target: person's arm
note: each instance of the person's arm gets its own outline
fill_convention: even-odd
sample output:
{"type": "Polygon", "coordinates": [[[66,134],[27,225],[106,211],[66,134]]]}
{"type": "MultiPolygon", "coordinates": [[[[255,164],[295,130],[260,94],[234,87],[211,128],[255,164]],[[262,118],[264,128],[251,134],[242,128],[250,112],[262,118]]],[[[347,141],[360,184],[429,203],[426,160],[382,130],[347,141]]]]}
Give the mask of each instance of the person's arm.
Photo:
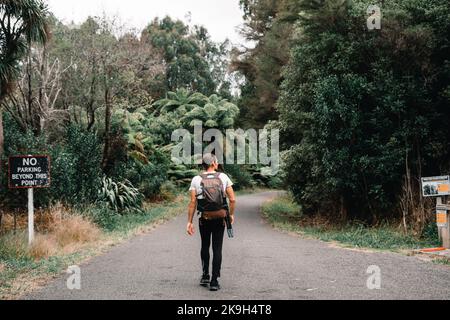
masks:
{"type": "Polygon", "coordinates": [[[197,191],[193,190],[191,192],[191,200],[188,207],[188,218],[187,233],[191,236],[193,236],[195,233],[195,229],[193,223],[194,216],[197,206],[197,201],[196,192],[197,191]]]}
{"type": "Polygon", "coordinates": [[[233,187],[232,188],[231,186],[226,189],[226,193],[229,201],[231,223],[234,224],[234,216],[235,212],[236,200],[235,193],[233,187]]]}

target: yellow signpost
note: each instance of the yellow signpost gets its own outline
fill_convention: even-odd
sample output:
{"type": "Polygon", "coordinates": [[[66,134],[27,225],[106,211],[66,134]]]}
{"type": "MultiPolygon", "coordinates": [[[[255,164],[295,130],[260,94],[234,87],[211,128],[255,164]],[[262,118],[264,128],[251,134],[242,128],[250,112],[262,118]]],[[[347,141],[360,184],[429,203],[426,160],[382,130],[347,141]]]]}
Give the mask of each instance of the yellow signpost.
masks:
{"type": "Polygon", "coordinates": [[[437,223],[438,227],[442,227],[443,228],[448,226],[447,210],[438,210],[437,213],[437,223]]]}

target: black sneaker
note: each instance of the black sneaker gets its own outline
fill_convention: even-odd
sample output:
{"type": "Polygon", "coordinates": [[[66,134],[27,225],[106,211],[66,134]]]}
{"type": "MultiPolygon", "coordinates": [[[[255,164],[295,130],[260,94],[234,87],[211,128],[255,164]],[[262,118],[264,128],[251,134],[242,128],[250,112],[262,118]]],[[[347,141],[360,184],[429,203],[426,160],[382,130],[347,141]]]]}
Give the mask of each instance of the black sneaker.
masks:
{"type": "Polygon", "coordinates": [[[210,276],[208,275],[203,275],[200,281],[200,285],[204,287],[207,287],[210,283],[210,276]]]}
{"type": "Polygon", "coordinates": [[[213,279],[210,284],[210,291],[219,291],[221,289],[220,285],[218,281],[213,279]]]}

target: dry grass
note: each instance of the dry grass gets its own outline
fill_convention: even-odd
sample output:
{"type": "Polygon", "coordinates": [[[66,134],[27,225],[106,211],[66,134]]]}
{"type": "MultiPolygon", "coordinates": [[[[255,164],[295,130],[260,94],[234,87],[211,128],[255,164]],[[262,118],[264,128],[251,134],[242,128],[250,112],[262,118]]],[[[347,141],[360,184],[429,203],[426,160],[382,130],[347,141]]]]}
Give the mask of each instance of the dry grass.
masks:
{"type": "Polygon", "coordinates": [[[12,231],[14,226],[14,216],[10,214],[4,215],[4,231],[8,232],[2,237],[1,246],[3,252],[8,252],[8,255],[18,257],[26,257],[38,260],[44,259],[56,255],[70,253],[78,249],[83,244],[94,242],[100,238],[101,232],[92,222],[60,205],[57,205],[45,211],[38,211],[36,214],[36,220],[35,222],[37,233],[35,240],[30,248],[27,245],[27,236],[25,232],[21,231],[27,229],[27,218],[22,215],[16,215],[17,233],[13,235],[12,231]]]}
{"type": "Polygon", "coordinates": [[[59,246],[64,247],[73,244],[82,244],[86,243],[93,242],[99,239],[100,235],[100,230],[92,223],[84,218],[80,216],[72,216],[63,220],[54,228],[53,233],[59,246]]]}
{"type": "Polygon", "coordinates": [[[34,241],[27,251],[28,256],[36,260],[40,260],[51,256],[57,253],[57,247],[53,237],[46,235],[37,235],[34,241]]]}
{"type": "MultiPolygon", "coordinates": [[[[45,233],[53,229],[55,225],[62,221],[65,216],[74,214],[67,208],[60,204],[56,204],[48,209],[43,210],[39,209],[35,211],[35,227],[38,232],[45,233]]],[[[17,230],[23,230],[27,228],[28,222],[28,216],[26,210],[14,210],[16,211],[4,212],[3,216],[2,225],[2,232],[7,233],[14,230],[15,225],[17,230]]]]}

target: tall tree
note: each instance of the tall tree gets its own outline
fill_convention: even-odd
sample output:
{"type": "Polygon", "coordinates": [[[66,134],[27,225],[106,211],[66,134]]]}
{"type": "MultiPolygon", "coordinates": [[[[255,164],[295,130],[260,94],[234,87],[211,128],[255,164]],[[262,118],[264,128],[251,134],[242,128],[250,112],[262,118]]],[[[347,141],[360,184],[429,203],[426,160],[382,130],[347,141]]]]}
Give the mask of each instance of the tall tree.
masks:
{"type": "Polygon", "coordinates": [[[125,108],[134,109],[144,106],[150,106],[154,100],[158,99],[165,94],[165,65],[162,53],[152,45],[140,39],[123,27],[106,18],[94,18],[90,17],[80,25],[65,25],[59,22],[55,23],[49,55],[58,59],[64,67],[71,65],[73,72],[67,72],[62,77],[63,86],[58,102],[61,109],[70,110],[71,121],[84,125],[89,131],[103,124],[101,115],[105,102],[104,86],[114,87],[113,102],[125,108]],[[105,84],[105,73],[113,75],[105,84]],[[121,34],[120,38],[115,34],[121,34]],[[120,28],[120,32],[115,32],[120,28]]]}
{"type": "MultiPolygon", "coordinates": [[[[43,1],[39,0],[1,0],[0,5],[0,103],[4,100],[7,94],[13,90],[13,84],[19,72],[19,62],[27,54],[32,42],[46,43],[49,34],[46,21],[47,12],[47,8],[43,1]]],[[[2,110],[0,106],[0,159],[2,159],[4,143],[2,114],[2,110]]]]}
{"type": "Polygon", "coordinates": [[[157,48],[162,49],[167,66],[166,75],[167,91],[175,91],[184,88],[190,91],[197,92],[207,95],[213,94],[216,90],[216,85],[211,74],[210,55],[217,49],[210,40],[206,28],[196,27],[192,30],[180,20],[174,20],[169,17],[166,17],[161,20],[156,18],[142,33],[142,39],[157,48]]]}
{"type": "Polygon", "coordinates": [[[426,223],[423,200],[420,196],[420,176],[448,174],[450,159],[449,147],[450,97],[450,44],[450,3],[437,0],[395,0],[384,3],[382,29],[370,31],[366,26],[368,6],[373,3],[365,0],[301,0],[302,13],[294,42],[291,61],[286,69],[279,106],[280,118],[279,123],[286,151],[286,181],[306,213],[326,212],[344,218],[356,217],[370,222],[381,215],[391,217],[400,214],[400,200],[404,197],[402,185],[415,195],[409,207],[404,209],[405,220],[418,223],[419,229],[426,223]],[[421,212],[416,217],[413,212],[421,212]]]}
{"type": "MultiPolygon", "coordinates": [[[[68,119],[68,113],[64,110],[57,108],[57,101],[62,89],[61,79],[63,75],[71,70],[73,65],[63,66],[58,58],[53,56],[49,57],[49,49],[47,45],[42,46],[33,46],[29,57],[23,60],[23,66],[17,84],[17,90],[8,94],[2,102],[2,106],[10,113],[21,129],[25,132],[29,130],[33,131],[35,135],[39,135],[44,132],[48,133],[49,129],[60,128],[60,124],[65,123],[61,120],[68,119]]],[[[58,130],[54,130],[56,134],[59,134],[58,130]]]]}
{"type": "Polygon", "coordinates": [[[242,28],[241,33],[251,45],[249,48],[234,48],[233,53],[232,69],[241,72],[245,77],[245,81],[241,90],[241,99],[239,103],[242,113],[241,121],[245,125],[255,127],[262,127],[270,120],[277,119],[276,103],[279,96],[279,88],[283,79],[282,68],[288,63],[290,55],[291,39],[295,24],[298,19],[300,10],[298,0],[240,0],[241,6],[244,12],[245,23],[242,28]]]}

